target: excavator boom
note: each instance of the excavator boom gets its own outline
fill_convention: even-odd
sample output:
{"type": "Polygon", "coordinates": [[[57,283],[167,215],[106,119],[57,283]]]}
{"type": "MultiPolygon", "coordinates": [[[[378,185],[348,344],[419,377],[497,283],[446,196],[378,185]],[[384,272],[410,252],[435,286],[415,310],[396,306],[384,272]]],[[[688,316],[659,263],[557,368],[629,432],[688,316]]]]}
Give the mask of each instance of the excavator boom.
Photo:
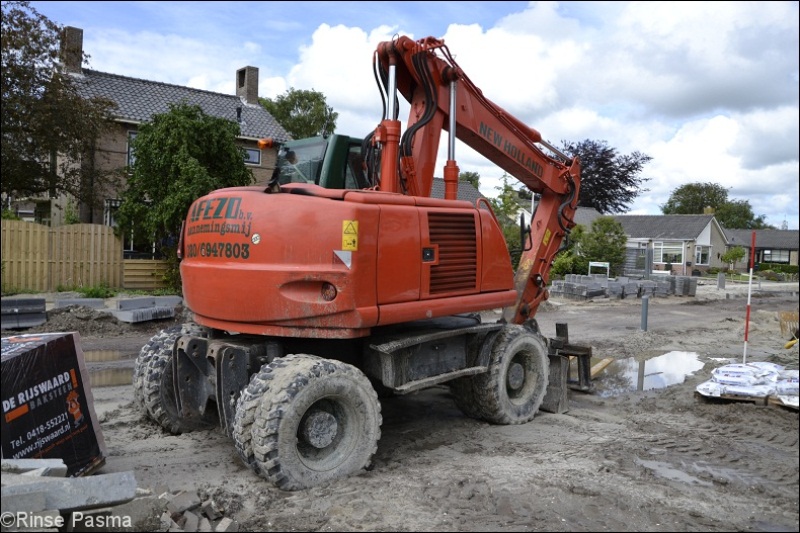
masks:
{"type": "Polygon", "coordinates": [[[375,140],[382,143],[381,189],[421,196],[430,195],[442,130],[451,132],[447,163],[444,168],[446,199],[455,199],[459,169],[455,161],[455,137],[517,179],[541,198],[532,219],[528,244],[524,249],[515,278],[518,295],[516,304],[504,311],[504,320],[519,324],[534,316],[538,304],[547,297],[546,286],[552,260],[572,227],[579,192],[580,164],[577,159],[566,156],[544,141],[540,133],[527,125],[484,96],[454,60],[443,40],[430,37],[415,41],[406,36],[380,43],[375,53],[375,62],[389,99],[384,118],[374,134],[375,140]],[[400,123],[391,111],[397,109],[392,97],[397,90],[411,105],[405,133],[400,137],[400,123]],[[543,151],[541,145],[556,155],[549,155],[543,151]]]}

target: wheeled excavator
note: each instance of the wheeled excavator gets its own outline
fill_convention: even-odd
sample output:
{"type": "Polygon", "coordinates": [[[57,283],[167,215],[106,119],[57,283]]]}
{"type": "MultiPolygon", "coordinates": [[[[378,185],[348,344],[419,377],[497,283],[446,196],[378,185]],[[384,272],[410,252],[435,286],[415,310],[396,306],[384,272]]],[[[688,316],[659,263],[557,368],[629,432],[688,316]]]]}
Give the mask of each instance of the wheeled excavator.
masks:
{"type": "Polygon", "coordinates": [[[538,413],[548,386],[548,339],[541,335],[534,316],[546,297],[550,265],[573,225],[580,184],[580,162],[556,150],[534,130],[485,97],[457,64],[443,40],[430,37],[418,41],[402,35],[377,46],[372,63],[385,106],[381,122],[362,142],[343,137],[341,147],[324,158],[306,158],[301,180],[289,179],[282,165],[266,186],[224,188],[195,200],[186,218],[179,242],[184,301],[195,321],[157,334],[142,348],[134,369],[134,396],[152,418],[173,434],[216,426],[231,437],[243,464],[281,489],[300,490],[356,473],[368,466],[380,440],[382,418],[379,394],[405,394],[441,384],[448,385],[459,408],[467,415],[495,424],[526,424],[538,413]],[[499,221],[484,198],[474,203],[456,199],[459,169],[454,155],[457,138],[541,196],[529,226],[521,221],[520,243],[524,250],[515,273],[499,221]],[[444,199],[430,197],[441,138],[448,139],[444,199]],[[326,165],[350,165],[349,178],[326,184],[326,165]],[[404,132],[398,117],[400,95],[411,104],[404,132]],[[480,312],[503,308],[502,319],[484,323],[480,312]]]}

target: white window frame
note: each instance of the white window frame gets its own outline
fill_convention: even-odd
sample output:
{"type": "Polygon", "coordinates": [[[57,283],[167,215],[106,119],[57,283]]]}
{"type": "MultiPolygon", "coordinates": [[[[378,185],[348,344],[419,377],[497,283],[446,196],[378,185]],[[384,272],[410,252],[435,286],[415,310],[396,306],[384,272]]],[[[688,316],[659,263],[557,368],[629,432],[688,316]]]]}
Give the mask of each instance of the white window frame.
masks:
{"type": "Polygon", "coordinates": [[[682,265],[683,263],[684,249],[684,243],[681,241],[654,241],[653,246],[653,262],[659,264],[667,264],[667,263],[675,265],[677,264],[682,265]],[[672,261],[664,261],[665,249],[667,254],[677,255],[677,259],[672,261]]]}
{"type": "Polygon", "coordinates": [[[712,250],[711,246],[701,245],[696,245],[695,250],[695,265],[701,265],[706,266],[710,264],[711,250],[712,250]],[[705,252],[705,262],[703,262],[703,252],[705,252]]]}
{"type": "Polygon", "coordinates": [[[244,148],[245,154],[244,159],[245,165],[260,166],[261,164],[261,150],[256,148],[244,148]],[[252,159],[253,154],[257,155],[257,161],[254,162],[252,159]]]}
{"type": "Polygon", "coordinates": [[[764,249],[762,252],[762,262],[768,263],[785,264],[789,264],[791,254],[789,250],[764,249]]]}

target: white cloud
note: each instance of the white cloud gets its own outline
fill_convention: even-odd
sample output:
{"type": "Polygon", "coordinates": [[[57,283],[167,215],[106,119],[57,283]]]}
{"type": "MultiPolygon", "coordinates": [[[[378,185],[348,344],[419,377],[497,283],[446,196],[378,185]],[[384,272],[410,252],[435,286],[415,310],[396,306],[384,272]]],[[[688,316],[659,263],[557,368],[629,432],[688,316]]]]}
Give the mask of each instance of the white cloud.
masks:
{"type": "MultiPolygon", "coordinates": [[[[779,226],[785,218],[791,228],[798,228],[798,140],[800,136],[798,90],[798,2],[552,2],[532,2],[520,12],[487,14],[493,10],[476,10],[473,24],[463,16],[456,22],[434,21],[434,14],[418,3],[393,4],[389,25],[381,25],[380,17],[361,18],[358,10],[345,10],[348,16],[310,26],[291,4],[277,6],[264,19],[243,21],[240,27],[211,22],[236,20],[236,13],[222,4],[210,3],[197,9],[226,9],[221,14],[188,13],[184,3],[168,3],[169,10],[146,10],[145,20],[166,17],[139,30],[134,24],[112,28],[99,21],[85,27],[85,49],[91,56],[91,69],[233,94],[236,69],[251,65],[259,68],[260,95],[274,97],[291,87],[321,91],[339,116],[337,132],[357,136],[368,134],[381,120],[382,106],[372,67],[372,55],[378,43],[399,34],[422,38],[414,32],[441,24],[441,34],[455,59],[485,96],[541,133],[544,138],[559,147],[562,141],[602,140],[622,154],[638,151],[653,158],[643,170],[648,190],[631,205],[631,213],[657,214],[673,190],[684,183],[713,181],[728,187],[731,198],[748,200],[756,214],[765,214],[769,223],[779,226]],[[415,8],[425,11],[425,25],[416,26],[415,8]]],[[[483,194],[494,195],[503,172],[460,142],[456,145],[459,168],[480,172],[483,194]]],[[[455,18],[470,5],[461,3],[447,16],[455,18]]],[[[407,117],[408,104],[401,103],[401,120],[407,117]]],[[[440,151],[442,168],[446,146],[444,141],[440,151]]]]}

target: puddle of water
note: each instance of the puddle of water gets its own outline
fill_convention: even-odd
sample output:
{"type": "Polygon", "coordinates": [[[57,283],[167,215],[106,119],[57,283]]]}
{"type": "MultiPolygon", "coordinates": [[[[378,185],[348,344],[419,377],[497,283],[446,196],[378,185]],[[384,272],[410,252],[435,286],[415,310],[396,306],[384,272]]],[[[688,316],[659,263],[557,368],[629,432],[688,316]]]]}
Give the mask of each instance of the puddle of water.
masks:
{"type": "Polygon", "coordinates": [[[127,385],[132,385],[133,368],[114,368],[112,369],[106,369],[89,372],[91,385],[93,388],[100,387],[127,385]]]}
{"type": "Polygon", "coordinates": [[[117,350],[92,350],[88,351],[84,351],[84,360],[87,362],[98,362],[117,361],[123,359],[123,355],[121,351],[117,350]]]}
{"type": "Polygon", "coordinates": [[[674,467],[668,463],[657,461],[644,460],[636,458],[635,462],[640,465],[652,471],[656,475],[670,480],[684,482],[690,484],[697,484],[705,486],[712,486],[711,482],[702,480],[674,467]]]}
{"type": "Polygon", "coordinates": [[[692,352],[673,351],[645,361],[637,361],[633,358],[616,360],[593,380],[596,394],[602,397],[608,397],[636,391],[643,391],[663,388],[683,382],[687,376],[703,368],[704,364],[698,360],[698,353],[692,352]]]}
{"type": "Polygon", "coordinates": [[[115,365],[111,368],[107,365],[101,364],[129,360],[131,355],[126,354],[119,350],[90,350],[84,352],[84,359],[88,364],[91,387],[103,387],[125,385],[131,385],[133,372],[133,368],[115,365]]]}

